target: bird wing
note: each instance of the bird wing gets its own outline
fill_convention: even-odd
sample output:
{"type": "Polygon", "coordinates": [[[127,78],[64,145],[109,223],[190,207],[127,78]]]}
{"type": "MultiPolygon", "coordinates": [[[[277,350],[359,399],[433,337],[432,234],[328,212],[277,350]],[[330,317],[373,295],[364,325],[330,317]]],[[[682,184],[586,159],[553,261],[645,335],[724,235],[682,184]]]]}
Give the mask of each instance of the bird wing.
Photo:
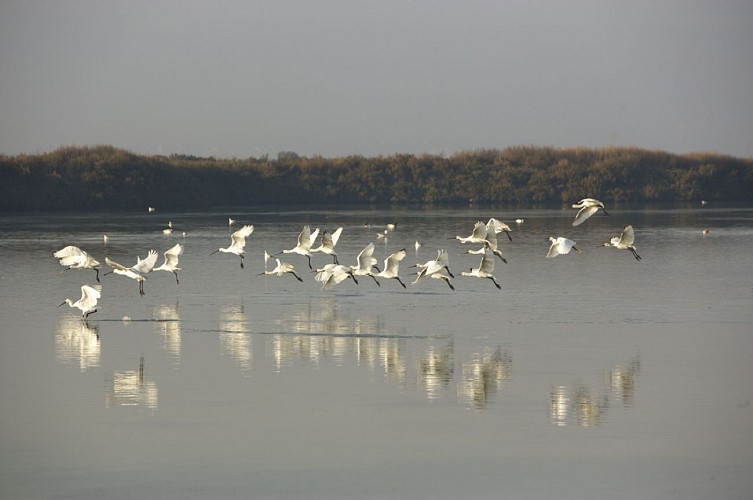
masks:
{"type": "Polygon", "coordinates": [[[432,262],[436,262],[440,267],[441,268],[449,265],[449,258],[445,250],[441,248],[438,252],[437,257],[434,261],[429,261],[432,262]]]}
{"type": "Polygon", "coordinates": [[[142,274],[146,274],[152,271],[155,265],[158,258],[158,253],[154,250],[150,250],[147,255],[147,257],[143,260],[137,257],[137,263],[132,269],[142,274]]]}
{"type": "Polygon", "coordinates": [[[244,248],[246,243],[245,239],[253,233],[254,229],[254,225],[245,225],[240,229],[231,234],[231,247],[235,247],[240,249],[244,248]]]}
{"type": "Polygon", "coordinates": [[[490,274],[494,271],[494,254],[488,251],[485,251],[483,256],[479,268],[480,271],[490,274]]]}
{"type": "Polygon", "coordinates": [[[495,231],[488,231],[485,240],[485,246],[492,250],[496,250],[498,246],[498,245],[497,237],[495,231]]]}
{"type": "Polygon", "coordinates": [[[596,212],[598,211],[599,207],[597,206],[587,206],[580,209],[575,218],[571,226],[577,226],[581,224],[590,217],[596,212]]]}
{"type": "Polygon", "coordinates": [[[561,237],[557,239],[558,243],[558,249],[559,253],[564,254],[568,254],[576,244],[575,242],[566,238],[561,237]]]}
{"type": "Polygon", "coordinates": [[[129,270],[130,269],[106,257],[105,260],[107,265],[114,269],[117,269],[123,271],[129,270]]]}
{"type": "Polygon", "coordinates": [[[71,267],[69,266],[82,265],[86,263],[88,256],[86,252],[75,246],[68,246],[54,253],[54,257],[58,258],[61,265],[71,267]]]}
{"type": "Polygon", "coordinates": [[[306,249],[310,249],[311,246],[315,243],[316,239],[317,238],[320,231],[320,228],[316,228],[310,235],[308,241],[308,246],[306,246],[306,249]]]}
{"type": "Polygon", "coordinates": [[[476,240],[485,238],[487,233],[487,227],[482,222],[478,221],[475,225],[471,237],[472,239],[476,240]]]}
{"type": "Polygon", "coordinates": [[[339,227],[332,233],[331,234],[332,247],[334,247],[338,242],[341,234],[343,230],[343,227],[339,227]]]}
{"type": "Polygon", "coordinates": [[[359,253],[357,258],[358,262],[358,269],[364,271],[369,271],[374,264],[376,263],[376,259],[373,258],[374,246],[373,242],[370,243],[359,253]]]}
{"type": "Polygon", "coordinates": [[[632,225],[626,225],[623,230],[619,238],[619,245],[632,246],[634,242],[634,230],[632,225]]]}
{"type": "Polygon", "coordinates": [[[177,267],[179,261],[179,257],[183,252],[183,246],[180,244],[176,244],[176,245],[164,252],[165,262],[163,266],[177,267]]]}
{"type": "Polygon", "coordinates": [[[101,286],[93,287],[88,285],[84,285],[81,287],[82,293],[81,301],[88,304],[96,305],[97,301],[101,296],[101,286]]]}
{"type": "Polygon", "coordinates": [[[546,256],[546,258],[551,258],[555,257],[560,254],[559,253],[558,248],[559,243],[558,240],[554,239],[555,238],[550,238],[551,242],[552,240],[550,247],[546,256]]]}
{"type": "Polygon", "coordinates": [[[401,249],[387,257],[384,262],[385,264],[385,268],[384,272],[393,274],[397,275],[399,271],[399,263],[405,258],[407,253],[405,249],[401,249]]]}
{"type": "Polygon", "coordinates": [[[311,231],[309,225],[304,225],[302,230],[299,234],[297,240],[297,246],[299,247],[309,249],[311,242],[310,238],[311,236],[311,231]]]}
{"type": "Polygon", "coordinates": [[[486,225],[487,231],[493,231],[495,234],[503,231],[510,232],[511,228],[506,224],[494,218],[490,218],[486,225]]]}
{"type": "Polygon", "coordinates": [[[53,253],[54,257],[60,259],[73,256],[80,256],[86,252],[75,246],[67,246],[53,253]]]}

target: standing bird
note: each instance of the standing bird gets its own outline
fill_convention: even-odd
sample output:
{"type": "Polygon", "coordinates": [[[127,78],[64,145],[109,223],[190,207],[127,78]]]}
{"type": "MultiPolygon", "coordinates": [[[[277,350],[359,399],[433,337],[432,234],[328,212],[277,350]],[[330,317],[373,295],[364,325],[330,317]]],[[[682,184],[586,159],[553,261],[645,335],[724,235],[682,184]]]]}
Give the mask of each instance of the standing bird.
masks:
{"type": "Polygon", "coordinates": [[[297,275],[294,270],[294,266],[292,264],[281,262],[279,259],[275,258],[277,266],[273,270],[269,271],[265,270],[265,271],[259,274],[259,276],[264,275],[269,275],[282,276],[285,274],[290,274],[296,278],[299,282],[303,282],[302,278],[297,275]]]}
{"type": "Polygon", "coordinates": [[[339,264],[335,247],[344,228],[340,227],[330,234],[326,229],[322,235],[320,246],[315,248],[310,249],[310,253],[320,252],[333,256],[333,264],[339,264]]]}
{"type": "Polygon", "coordinates": [[[404,289],[406,286],[400,278],[398,274],[399,272],[399,263],[405,258],[407,253],[405,249],[401,249],[387,257],[384,262],[384,269],[371,277],[376,277],[388,279],[396,279],[404,289]]]}
{"type": "Polygon", "coordinates": [[[549,237],[547,241],[550,241],[551,243],[549,250],[545,258],[552,258],[558,255],[562,255],[570,253],[571,250],[575,250],[576,252],[581,253],[579,249],[575,247],[576,242],[566,238],[562,237],[549,237]]]}
{"type": "Polygon", "coordinates": [[[605,215],[609,215],[605,209],[604,204],[598,200],[591,198],[586,198],[581,200],[576,204],[572,204],[572,208],[580,208],[571,226],[577,226],[581,224],[594,214],[600,209],[604,212],[605,215]]]}
{"type": "Polygon", "coordinates": [[[296,246],[290,249],[284,250],[280,253],[284,254],[293,253],[305,256],[307,256],[309,268],[313,270],[311,263],[311,254],[310,249],[319,233],[319,227],[312,233],[309,225],[305,225],[299,234],[296,246]]]}
{"type": "Polygon", "coordinates": [[[609,242],[605,242],[604,246],[617,248],[619,250],[629,250],[638,262],[643,259],[637,254],[636,247],[633,245],[634,241],[634,230],[632,225],[625,225],[622,232],[619,236],[612,237],[609,242]]]}
{"type": "Polygon", "coordinates": [[[142,297],[145,293],[143,287],[143,283],[146,278],[140,274],[134,271],[130,268],[127,268],[116,262],[111,260],[106,257],[105,259],[107,264],[113,269],[104,275],[113,274],[111,273],[119,274],[134,280],[138,282],[139,286],[139,293],[142,297]]]}
{"type": "Polygon", "coordinates": [[[231,253],[240,256],[240,267],[244,269],[244,258],[245,254],[244,250],[246,243],[246,238],[252,234],[254,230],[254,225],[245,225],[240,229],[231,234],[231,245],[226,248],[220,248],[209,255],[213,255],[218,252],[231,253]]]}
{"type": "Polygon", "coordinates": [[[67,246],[53,253],[55,258],[59,259],[60,264],[68,269],[94,269],[96,273],[96,279],[98,283],[100,282],[99,275],[99,269],[100,263],[86,252],[75,246],[67,246]]]}
{"type": "Polygon", "coordinates": [[[82,319],[86,320],[90,314],[97,312],[96,308],[98,300],[101,296],[101,286],[93,287],[84,284],[81,288],[82,293],[81,297],[78,301],[74,302],[70,299],[64,299],[66,300],[57,307],[67,304],[72,308],[77,308],[82,311],[82,319]]]}
{"type": "Polygon", "coordinates": [[[177,271],[182,269],[178,267],[179,257],[183,252],[183,246],[180,244],[176,244],[171,248],[164,252],[164,263],[158,267],[154,268],[153,271],[165,271],[172,272],[175,276],[177,285],[179,282],[177,271]]]}
{"type": "Polygon", "coordinates": [[[379,272],[377,265],[377,259],[373,257],[374,247],[373,241],[371,242],[357,255],[358,265],[349,267],[355,276],[371,276],[379,287],[381,286],[377,279],[373,276],[372,268],[375,268],[379,272]]]}
{"type": "Polygon", "coordinates": [[[490,279],[499,290],[501,287],[493,275],[494,265],[494,256],[490,251],[485,251],[480,264],[478,268],[473,268],[468,272],[461,272],[462,276],[474,277],[490,279]]]}

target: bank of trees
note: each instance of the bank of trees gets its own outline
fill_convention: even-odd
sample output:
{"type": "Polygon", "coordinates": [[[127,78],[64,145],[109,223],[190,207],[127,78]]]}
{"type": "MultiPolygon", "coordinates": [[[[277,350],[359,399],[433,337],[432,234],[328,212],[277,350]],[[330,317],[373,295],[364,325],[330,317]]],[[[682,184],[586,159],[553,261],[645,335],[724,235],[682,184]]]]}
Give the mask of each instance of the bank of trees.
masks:
{"type": "Polygon", "coordinates": [[[714,154],[679,155],[635,148],[571,149],[525,146],[464,152],[449,156],[399,154],[374,157],[352,156],[334,158],[306,157],[288,153],[277,158],[219,159],[181,155],[163,156],[138,155],[109,146],[62,148],[49,153],[34,155],[0,156],[0,210],[97,209],[140,209],[149,205],[178,209],[275,204],[437,204],[470,203],[506,205],[558,204],[590,196],[606,201],[638,201],[753,200],[753,160],[714,154]]]}

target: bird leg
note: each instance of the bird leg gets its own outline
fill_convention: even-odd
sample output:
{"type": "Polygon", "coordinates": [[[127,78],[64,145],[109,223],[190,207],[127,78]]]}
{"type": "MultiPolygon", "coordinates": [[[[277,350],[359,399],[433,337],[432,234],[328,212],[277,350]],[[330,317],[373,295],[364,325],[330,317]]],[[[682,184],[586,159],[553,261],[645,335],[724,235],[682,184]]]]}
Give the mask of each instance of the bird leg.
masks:
{"type": "Polygon", "coordinates": [[[292,274],[299,282],[303,282],[302,278],[297,275],[296,273],[291,271],[290,274],[292,274]]]}
{"type": "Polygon", "coordinates": [[[398,276],[396,276],[395,279],[401,284],[403,288],[406,288],[406,286],[398,276]]]}
{"type": "Polygon", "coordinates": [[[378,286],[381,286],[379,282],[373,274],[368,275],[372,277],[372,278],[378,286]]]}
{"type": "Polygon", "coordinates": [[[244,255],[240,255],[240,267],[243,268],[244,268],[244,255]]]}
{"type": "Polygon", "coordinates": [[[94,269],[96,273],[96,280],[98,283],[102,283],[100,282],[99,273],[99,269],[95,267],[94,269]]]}
{"type": "Polygon", "coordinates": [[[176,271],[173,271],[174,274],[176,279],[176,284],[180,284],[179,283],[178,275],[176,271]]]}
{"type": "Polygon", "coordinates": [[[501,286],[498,283],[493,276],[489,276],[488,278],[492,281],[497,288],[501,290],[501,286]]]}
{"type": "Polygon", "coordinates": [[[143,287],[143,281],[139,281],[139,292],[141,296],[144,296],[145,294],[143,287]]]}
{"type": "Polygon", "coordinates": [[[642,259],[637,253],[635,249],[631,248],[629,248],[629,249],[633,255],[636,259],[637,261],[641,261],[642,259]]]}

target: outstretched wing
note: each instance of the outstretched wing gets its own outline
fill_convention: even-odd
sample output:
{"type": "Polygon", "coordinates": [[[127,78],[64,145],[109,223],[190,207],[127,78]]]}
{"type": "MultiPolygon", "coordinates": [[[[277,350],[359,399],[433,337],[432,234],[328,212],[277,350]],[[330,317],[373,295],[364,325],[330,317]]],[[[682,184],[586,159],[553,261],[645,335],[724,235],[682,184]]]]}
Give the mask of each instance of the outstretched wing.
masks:
{"type": "Polygon", "coordinates": [[[123,271],[130,269],[106,257],[105,260],[107,265],[114,269],[117,269],[123,271]]]}
{"type": "Polygon", "coordinates": [[[588,207],[581,208],[577,214],[574,221],[573,220],[572,226],[577,226],[581,224],[589,218],[595,213],[597,212],[600,207],[598,206],[586,206],[588,207]]]}
{"type": "Polygon", "coordinates": [[[619,246],[632,246],[634,242],[634,230],[632,225],[626,225],[623,230],[619,238],[619,246]]]}
{"type": "Polygon", "coordinates": [[[373,258],[374,246],[373,242],[370,242],[358,255],[358,268],[363,271],[369,271],[376,264],[376,260],[377,259],[373,258]]]}
{"type": "Polygon", "coordinates": [[[164,265],[168,266],[177,267],[179,261],[179,257],[183,252],[183,246],[179,243],[164,252],[165,261],[164,265]]]}
{"type": "Polygon", "coordinates": [[[401,249],[387,257],[384,262],[385,262],[385,272],[397,275],[399,271],[399,263],[405,258],[407,253],[405,249],[401,249]]]}
{"type": "Polygon", "coordinates": [[[490,218],[486,226],[488,231],[492,231],[496,234],[502,232],[502,231],[509,232],[512,230],[507,224],[500,221],[494,218],[490,218]]]}
{"type": "Polygon", "coordinates": [[[341,234],[343,230],[343,227],[339,227],[332,233],[331,234],[331,238],[333,248],[338,242],[341,234]]]}
{"type": "Polygon", "coordinates": [[[67,246],[60,250],[59,250],[53,254],[55,258],[59,259],[59,263],[64,266],[71,266],[83,264],[87,258],[87,253],[76,246],[67,246]]]}
{"type": "Polygon", "coordinates": [[[253,233],[254,229],[254,225],[246,225],[231,234],[231,247],[235,247],[240,249],[244,248],[246,243],[245,239],[253,233]]]}
{"type": "Polygon", "coordinates": [[[146,274],[152,271],[155,265],[158,258],[158,253],[154,250],[150,250],[147,255],[147,257],[143,260],[137,257],[137,263],[132,269],[142,274],[146,274]]]}

